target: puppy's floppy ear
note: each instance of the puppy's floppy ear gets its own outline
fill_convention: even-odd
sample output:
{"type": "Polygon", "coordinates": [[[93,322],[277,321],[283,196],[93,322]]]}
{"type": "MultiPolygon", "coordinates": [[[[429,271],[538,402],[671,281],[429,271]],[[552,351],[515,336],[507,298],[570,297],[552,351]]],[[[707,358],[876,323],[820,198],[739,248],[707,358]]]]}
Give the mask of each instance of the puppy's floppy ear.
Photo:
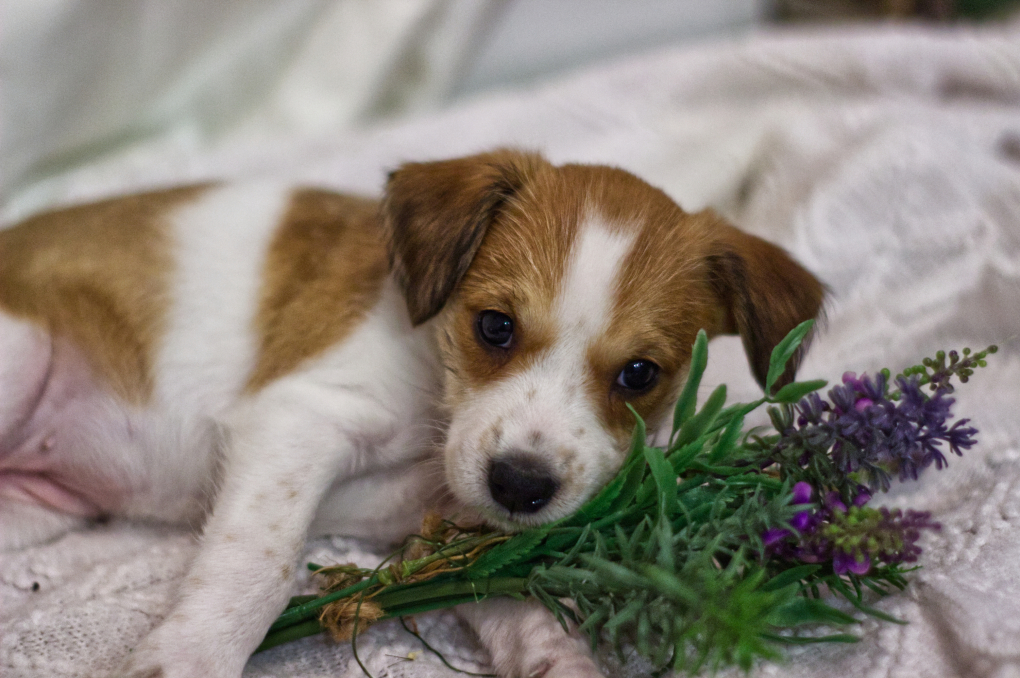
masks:
{"type": "Polygon", "coordinates": [[[405,164],[390,174],[383,202],[383,218],[388,237],[390,262],[398,281],[403,288],[413,324],[422,323],[438,313],[470,265],[488,228],[503,206],[545,162],[539,155],[504,149],[489,153],[445,161],[405,164]]]}
{"type": "MultiPolygon", "coordinates": [[[[740,335],[755,379],[764,387],[772,349],[795,327],[803,321],[817,317],[821,313],[825,292],[825,286],[782,249],[766,241],[738,230],[716,215],[710,214],[713,219],[713,252],[709,257],[711,282],[722,303],[723,314],[718,332],[740,335]]],[[[792,381],[807,344],[805,340],[776,384],[781,386],[792,381]]]]}

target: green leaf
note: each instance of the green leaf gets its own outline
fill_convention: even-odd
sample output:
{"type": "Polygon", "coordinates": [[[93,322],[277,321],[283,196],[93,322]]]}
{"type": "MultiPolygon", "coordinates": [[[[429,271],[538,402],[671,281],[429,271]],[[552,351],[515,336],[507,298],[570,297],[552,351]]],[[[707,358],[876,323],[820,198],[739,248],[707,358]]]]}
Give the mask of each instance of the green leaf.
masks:
{"type": "Polygon", "coordinates": [[[661,449],[646,447],[644,451],[645,458],[658,489],[660,510],[664,511],[667,515],[671,515],[677,511],[677,474],[671,465],[666,459],[661,449]]]}
{"type": "Polygon", "coordinates": [[[642,566],[642,573],[659,593],[670,599],[689,605],[696,605],[701,599],[697,591],[680,580],[674,573],[652,565],[642,566]]]}
{"type": "Polygon", "coordinates": [[[647,436],[646,427],[645,423],[641,417],[631,405],[627,403],[627,407],[635,418],[635,426],[632,433],[632,437],[630,449],[628,456],[639,454],[644,449],[647,436]]]}
{"type": "Polygon", "coordinates": [[[635,497],[641,486],[645,473],[646,466],[645,463],[633,463],[626,475],[623,486],[621,489],[607,514],[622,510],[628,506],[635,497]]]}
{"type": "Polygon", "coordinates": [[[636,420],[632,436],[631,449],[619,472],[602,490],[571,515],[550,525],[556,526],[571,525],[582,525],[604,517],[626,506],[633,499],[641,484],[645,467],[643,454],[645,445],[646,429],[643,420],[632,407],[628,406],[636,420]]]}
{"type": "MultiPolygon", "coordinates": [[[[692,461],[690,465],[690,469],[701,471],[716,476],[748,475],[748,467],[738,467],[715,465],[706,464],[699,461],[692,461]]],[[[755,477],[753,484],[756,486],[761,483],[755,477]]],[[[757,476],[761,474],[751,474],[757,476]]]]}
{"type": "Polygon", "coordinates": [[[782,387],[769,401],[780,403],[795,403],[808,394],[818,390],[826,386],[828,382],[820,379],[802,382],[793,382],[782,387]]]}
{"type": "Polygon", "coordinates": [[[686,381],[675,408],[671,438],[675,435],[684,423],[693,415],[695,410],[697,393],[702,377],[707,365],[708,350],[707,346],[708,342],[707,335],[704,330],[699,330],[692,348],[691,360],[686,381]]]}
{"type": "Polygon", "coordinates": [[[858,596],[853,595],[840,576],[834,576],[825,579],[824,582],[850,602],[858,610],[873,617],[889,622],[902,625],[908,623],[877,609],[863,604],[858,596]]]}
{"type": "Polygon", "coordinates": [[[744,420],[743,415],[738,415],[732,418],[725,429],[709,455],[708,460],[709,464],[717,464],[728,456],[730,452],[734,449],[737,440],[742,432],[744,420]]]}
{"type": "Polygon", "coordinates": [[[673,467],[675,472],[679,475],[687,471],[692,461],[702,453],[703,449],[703,445],[696,442],[683,447],[675,449],[667,454],[667,458],[673,467]]]}
{"type": "Polygon", "coordinates": [[[860,637],[849,634],[836,634],[814,637],[808,637],[784,636],[776,634],[766,633],[761,633],[760,637],[774,643],[789,645],[804,645],[830,642],[839,643],[856,643],[861,641],[860,637]]]}
{"type": "Polygon", "coordinates": [[[685,422],[679,431],[676,440],[670,449],[675,449],[691,443],[705,433],[724,404],[726,399],[726,384],[721,384],[711,394],[699,412],[685,422]]]}
{"type": "Polygon", "coordinates": [[[769,623],[775,626],[784,627],[791,627],[806,624],[834,624],[841,625],[858,623],[855,618],[820,601],[801,597],[793,599],[771,612],[769,616],[769,623]]]}
{"type": "Polygon", "coordinates": [[[478,558],[467,570],[468,579],[478,579],[490,576],[500,569],[525,558],[541,543],[548,533],[548,527],[527,530],[508,540],[496,546],[478,558]]]}
{"type": "Polygon", "coordinates": [[[658,551],[656,555],[656,563],[659,567],[668,572],[675,570],[675,561],[673,549],[673,533],[670,522],[662,516],[654,529],[654,535],[657,541],[658,551]]]}
{"type": "Polygon", "coordinates": [[[631,622],[636,618],[641,610],[644,606],[644,601],[639,598],[635,598],[629,603],[607,620],[603,627],[608,632],[611,634],[618,628],[631,622]]]}
{"type": "Polygon", "coordinates": [[[587,543],[591,530],[591,524],[587,523],[580,534],[573,543],[571,549],[558,564],[562,566],[568,566],[575,560],[580,552],[587,543]]]}
{"type": "Polygon", "coordinates": [[[574,525],[582,525],[610,514],[618,508],[626,505],[633,497],[637,487],[630,488],[634,484],[640,485],[640,480],[644,473],[643,442],[639,450],[632,450],[618,474],[597,494],[571,515],[549,525],[553,526],[574,525]]]}
{"type": "Polygon", "coordinates": [[[774,591],[782,589],[788,586],[799,582],[821,569],[821,565],[805,564],[787,569],[772,578],[761,587],[761,591],[774,591]]]}
{"type": "Polygon", "coordinates": [[[773,385],[785,371],[787,364],[813,326],[815,320],[807,320],[790,331],[787,336],[776,345],[771,354],[764,392],[771,393],[773,385]]]}
{"type": "Polygon", "coordinates": [[[604,608],[598,608],[582,622],[578,628],[578,631],[583,633],[590,630],[590,629],[599,627],[605,618],[608,617],[608,611],[604,608]]]}
{"type": "Polygon", "coordinates": [[[644,588],[648,582],[640,575],[622,565],[599,557],[583,554],[582,559],[603,581],[611,586],[621,587],[627,589],[637,589],[644,588]]]}

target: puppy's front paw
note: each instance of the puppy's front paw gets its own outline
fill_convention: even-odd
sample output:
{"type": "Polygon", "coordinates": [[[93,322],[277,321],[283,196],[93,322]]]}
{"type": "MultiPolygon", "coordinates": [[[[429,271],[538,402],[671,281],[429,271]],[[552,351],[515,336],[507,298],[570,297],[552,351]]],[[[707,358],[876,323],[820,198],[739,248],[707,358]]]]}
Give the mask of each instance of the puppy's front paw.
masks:
{"type": "Polygon", "coordinates": [[[589,653],[587,640],[575,632],[567,633],[550,611],[535,600],[523,601],[495,598],[477,603],[472,603],[459,607],[458,611],[475,630],[481,642],[489,650],[496,673],[502,678],[602,678],[603,674],[589,653]]]}
{"type": "Polygon", "coordinates": [[[524,678],[604,678],[603,674],[591,657],[586,655],[568,650],[560,654],[541,661],[536,665],[526,668],[524,678]]]}
{"type": "Polygon", "coordinates": [[[134,662],[130,662],[122,667],[119,672],[115,673],[116,678],[166,678],[166,674],[161,665],[152,665],[140,666],[134,662]]]}
{"type": "Polygon", "coordinates": [[[114,674],[118,678],[239,678],[247,657],[243,652],[239,657],[227,646],[216,648],[208,641],[197,637],[193,631],[171,623],[165,623],[148,635],[137,647],[132,649],[120,670],[114,674]]]}

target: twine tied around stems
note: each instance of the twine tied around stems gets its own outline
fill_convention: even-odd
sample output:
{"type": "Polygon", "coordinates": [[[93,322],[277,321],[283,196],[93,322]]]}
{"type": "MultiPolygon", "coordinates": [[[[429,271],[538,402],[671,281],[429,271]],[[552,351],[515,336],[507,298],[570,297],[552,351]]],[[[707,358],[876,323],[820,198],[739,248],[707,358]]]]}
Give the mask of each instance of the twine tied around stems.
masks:
{"type": "Polygon", "coordinates": [[[335,641],[351,641],[356,628],[359,633],[384,616],[384,610],[374,602],[354,596],[336,601],[325,606],[319,616],[319,621],[335,641]]]}
{"type": "MultiPolygon", "coordinates": [[[[462,569],[487,549],[510,538],[504,535],[489,535],[489,538],[465,540],[466,536],[479,536],[482,532],[477,528],[463,528],[445,520],[438,512],[429,512],[423,519],[421,534],[407,541],[401,550],[399,560],[376,573],[378,584],[370,588],[331,602],[323,607],[318,617],[320,623],[336,641],[350,640],[355,632],[360,633],[373,623],[386,616],[384,609],[371,599],[382,591],[382,586],[393,584],[412,584],[426,581],[440,574],[462,569]],[[468,547],[468,553],[456,552],[444,553],[444,549],[455,542],[468,547]]],[[[370,572],[352,563],[319,568],[315,573],[325,580],[321,588],[324,594],[347,589],[364,581],[370,572]]]]}

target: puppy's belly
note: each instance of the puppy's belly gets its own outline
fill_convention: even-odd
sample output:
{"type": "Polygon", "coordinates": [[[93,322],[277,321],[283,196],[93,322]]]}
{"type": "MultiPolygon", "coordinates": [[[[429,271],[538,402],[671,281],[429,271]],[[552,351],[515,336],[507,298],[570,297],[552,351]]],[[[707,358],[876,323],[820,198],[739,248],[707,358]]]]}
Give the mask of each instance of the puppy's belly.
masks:
{"type": "MultiPolygon", "coordinates": [[[[0,419],[0,501],[11,500],[35,504],[69,514],[92,517],[116,513],[173,520],[189,519],[203,512],[195,498],[202,490],[192,478],[202,477],[186,468],[165,479],[167,466],[176,465],[181,440],[191,440],[199,448],[203,437],[165,415],[127,405],[117,398],[92,373],[85,358],[67,340],[53,339],[40,332],[30,336],[33,344],[20,343],[19,352],[0,357],[0,397],[13,404],[0,419]]],[[[211,465],[211,451],[193,450],[194,455],[205,460],[203,467],[211,465]]],[[[5,330],[9,329],[9,319],[3,317],[5,330]]],[[[206,477],[211,477],[210,469],[204,468],[206,477]]]]}
{"type": "Polygon", "coordinates": [[[17,413],[7,420],[0,445],[0,497],[34,503],[64,512],[86,516],[94,516],[119,510],[131,484],[125,469],[117,467],[115,456],[131,439],[126,417],[95,381],[80,354],[65,341],[42,338],[49,348],[45,366],[6,364],[3,374],[5,382],[0,387],[3,394],[31,394],[17,413]]]}

